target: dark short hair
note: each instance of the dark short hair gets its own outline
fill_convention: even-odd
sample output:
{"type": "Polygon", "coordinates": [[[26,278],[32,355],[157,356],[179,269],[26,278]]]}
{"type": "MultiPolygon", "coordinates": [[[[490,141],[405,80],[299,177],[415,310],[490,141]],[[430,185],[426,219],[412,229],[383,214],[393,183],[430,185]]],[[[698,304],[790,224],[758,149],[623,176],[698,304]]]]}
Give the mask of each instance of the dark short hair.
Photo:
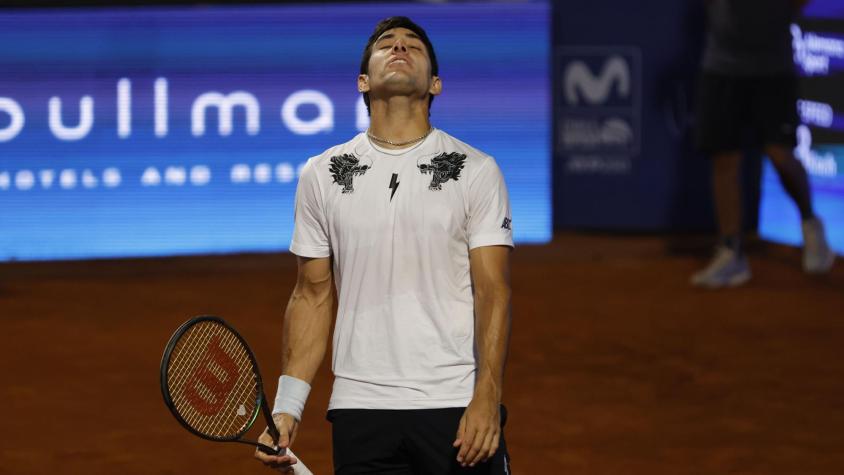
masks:
{"type": "MultiPolygon", "coordinates": [[[[387,31],[396,28],[405,28],[418,35],[426,48],[431,66],[431,72],[432,76],[438,76],[438,65],[435,52],[433,46],[424,29],[405,16],[395,16],[384,19],[377,24],[365,47],[361,61],[360,68],[360,74],[368,74],[368,65],[372,52],[372,48],[377,39],[387,31]]],[[[369,114],[370,111],[370,103],[369,92],[364,92],[363,97],[369,114]]],[[[429,111],[434,98],[434,95],[429,95],[429,111]]]]}

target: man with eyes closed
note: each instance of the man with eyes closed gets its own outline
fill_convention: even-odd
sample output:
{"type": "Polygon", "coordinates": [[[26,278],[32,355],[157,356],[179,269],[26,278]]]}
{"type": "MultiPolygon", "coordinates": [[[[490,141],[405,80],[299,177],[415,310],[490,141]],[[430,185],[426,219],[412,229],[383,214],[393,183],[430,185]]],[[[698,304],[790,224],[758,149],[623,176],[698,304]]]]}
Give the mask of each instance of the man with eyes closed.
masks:
{"type": "MultiPolygon", "coordinates": [[[[335,474],[509,474],[509,458],[502,433],[507,411],[501,403],[503,378],[510,328],[509,254],[513,246],[509,198],[501,172],[493,158],[430,125],[430,105],[442,89],[435,52],[425,31],[406,17],[391,17],[380,22],[366,44],[357,83],[371,116],[369,130],[308,160],[297,186],[294,235],[289,249],[298,259],[298,278],[285,314],[282,348],[282,371],[273,412],[282,448],[293,443],[312,381],[325,354],[330,327],[334,320],[332,369],[335,377],[327,418],[332,422],[333,456],[335,474]],[[337,290],[337,316],[332,315],[334,302],[333,282],[337,290]]],[[[288,456],[272,457],[256,451],[255,456],[267,465],[289,473],[296,460],[288,456]]],[[[265,432],[261,441],[272,443],[265,432]]]]}

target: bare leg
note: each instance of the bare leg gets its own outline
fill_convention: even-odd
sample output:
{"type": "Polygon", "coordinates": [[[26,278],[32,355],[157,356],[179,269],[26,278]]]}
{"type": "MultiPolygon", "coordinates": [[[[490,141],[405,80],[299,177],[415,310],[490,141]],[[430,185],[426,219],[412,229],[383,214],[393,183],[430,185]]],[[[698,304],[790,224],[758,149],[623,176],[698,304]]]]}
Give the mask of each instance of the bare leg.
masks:
{"type": "Polygon", "coordinates": [[[712,260],[705,268],[692,275],[691,282],[694,286],[713,288],[740,286],[751,278],[751,274],[748,262],[742,251],[741,238],[742,205],[740,175],[742,156],[740,151],[721,152],[711,157],[713,192],[720,237],[720,241],[712,260]]]}
{"type": "Polygon", "coordinates": [[[807,174],[801,162],[797,160],[790,148],[779,145],[767,145],[765,150],[777,171],[782,185],[794,201],[800,212],[802,220],[801,228],[803,235],[803,269],[810,274],[818,274],[828,272],[834,263],[835,254],[829,246],[826,238],[825,231],[822,221],[815,216],[812,204],[811,190],[809,186],[807,174]]]}
{"type": "Polygon", "coordinates": [[[804,221],[813,218],[814,214],[812,206],[811,193],[806,172],[801,162],[797,160],[790,148],[785,146],[772,144],[765,147],[765,151],[777,171],[780,180],[784,188],[796,204],[804,221]]]}
{"type": "Polygon", "coordinates": [[[705,268],[692,275],[691,282],[694,286],[713,288],[732,287],[744,284],[752,277],[748,262],[742,251],[741,242],[741,231],[742,209],[740,175],[742,156],[740,151],[730,151],[712,155],[712,180],[714,200],[719,228],[720,240],[713,258],[705,268]]]}
{"type": "Polygon", "coordinates": [[[714,198],[719,229],[719,233],[722,240],[733,239],[737,240],[741,234],[742,207],[741,196],[740,173],[742,156],[740,151],[732,151],[715,154],[712,158],[713,172],[712,178],[714,198]]]}

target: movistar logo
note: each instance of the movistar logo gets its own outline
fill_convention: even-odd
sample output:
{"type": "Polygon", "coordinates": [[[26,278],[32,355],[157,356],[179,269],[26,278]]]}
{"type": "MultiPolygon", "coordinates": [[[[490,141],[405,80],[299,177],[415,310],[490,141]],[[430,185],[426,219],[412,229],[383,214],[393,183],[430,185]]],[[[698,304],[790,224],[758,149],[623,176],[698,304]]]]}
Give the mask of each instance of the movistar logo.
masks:
{"type": "Polygon", "coordinates": [[[564,73],[564,92],[567,103],[575,105],[582,101],[591,104],[600,104],[606,102],[614,87],[620,97],[629,97],[631,93],[631,75],[630,68],[626,60],[620,56],[614,55],[607,58],[600,72],[596,77],[584,61],[574,61],[567,66],[564,73]]]}

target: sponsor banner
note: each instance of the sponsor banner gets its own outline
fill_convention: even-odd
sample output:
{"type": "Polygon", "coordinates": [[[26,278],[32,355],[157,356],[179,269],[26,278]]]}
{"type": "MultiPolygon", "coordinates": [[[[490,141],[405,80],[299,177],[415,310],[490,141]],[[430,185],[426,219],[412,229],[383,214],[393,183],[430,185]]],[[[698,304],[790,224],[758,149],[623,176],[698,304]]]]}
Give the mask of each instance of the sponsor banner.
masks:
{"type": "MultiPolygon", "coordinates": [[[[802,162],[809,176],[815,213],[824,220],[830,245],[840,254],[844,254],[844,91],[841,86],[844,82],[844,7],[840,2],[820,0],[809,3],[799,24],[792,25],[792,33],[797,71],[802,77],[801,97],[796,105],[802,124],[797,131],[798,144],[794,151],[796,158],[802,162]]],[[[783,188],[773,167],[767,165],[764,170],[759,230],[761,236],[775,241],[797,245],[803,243],[799,212],[783,188]]]]}
{"type": "Polygon", "coordinates": [[[708,162],[693,149],[691,141],[691,115],[704,33],[704,2],[619,2],[611,0],[594,0],[570,9],[560,6],[554,11],[554,130],[555,224],[558,228],[654,231],[677,229],[711,229],[713,224],[710,194],[708,162]]]}
{"type": "Polygon", "coordinates": [[[430,110],[433,125],[497,158],[511,193],[514,238],[518,243],[547,242],[551,236],[551,170],[549,6],[541,2],[511,4],[370,4],[108,8],[0,11],[0,45],[0,52],[0,260],[28,260],[287,250],[292,232],[294,195],[299,172],[307,159],[366,130],[370,118],[355,85],[363,48],[377,21],[392,15],[407,15],[427,30],[435,46],[444,88],[430,110]]]}

